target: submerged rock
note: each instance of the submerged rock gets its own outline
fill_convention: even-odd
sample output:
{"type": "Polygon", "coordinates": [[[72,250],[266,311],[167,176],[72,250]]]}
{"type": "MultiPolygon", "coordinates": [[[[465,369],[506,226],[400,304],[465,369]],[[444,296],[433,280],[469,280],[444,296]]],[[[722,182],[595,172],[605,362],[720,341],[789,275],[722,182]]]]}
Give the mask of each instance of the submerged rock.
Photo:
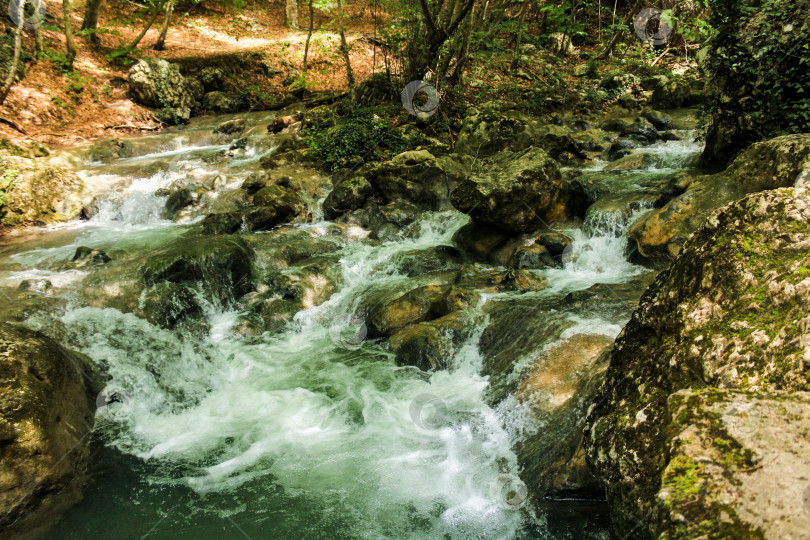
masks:
{"type": "Polygon", "coordinates": [[[805,189],[784,188],[750,195],[713,214],[668,269],[658,276],[612,349],[607,377],[588,417],[585,445],[590,466],[605,488],[619,533],[648,537],[800,537],[806,533],[808,522],[800,496],[808,486],[798,479],[810,473],[810,451],[806,437],[797,435],[807,422],[810,354],[810,194],[805,189]]]}
{"type": "Polygon", "coordinates": [[[30,537],[37,528],[40,535],[66,508],[80,499],[80,487],[85,478],[89,452],[90,432],[93,426],[95,389],[85,375],[86,367],[84,358],[63,348],[41,333],[18,326],[3,323],[0,327],[0,396],[0,477],[2,484],[0,491],[0,529],[9,536],[30,537]]]}

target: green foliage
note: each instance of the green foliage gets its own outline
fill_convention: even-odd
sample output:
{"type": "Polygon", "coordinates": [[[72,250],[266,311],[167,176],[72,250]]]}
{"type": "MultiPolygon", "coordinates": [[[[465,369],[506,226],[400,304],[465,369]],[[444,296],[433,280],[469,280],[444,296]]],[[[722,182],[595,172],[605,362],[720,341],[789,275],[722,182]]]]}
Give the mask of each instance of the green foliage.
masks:
{"type": "Polygon", "coordinates": [[[717,125],[723,125],[725,130],[735,132],[736,143],[741,147],[750,142],[783,134],[810,132],[810,87],[807,77],[810,66],[810,0],[709,0],[712,10],[709,22],[719,30],[711,42],[711,48],[703,66],[709,74],[711,90],[706,109],[717,125]]]}
{"type": "Polygon", "coordinates": [[[18,180],[19,171],[16,169],[4,169],[0,177],[0,207],[4,206],[7,195],[11,188],[18,180]]]}
{"type": "Polygon", "coordinates": [[[406,150],[409,146],[408,141],[398,130],[394,130],[383,117],[387,116],[384,112],[368,107],[353,107],[336,119],[325,115],[313,119],[306,128],[305,140],[309,148],[308,155],[322,164],[330,170],[349,165],[361,158],[366,162],[384,159],[406,150]]]}

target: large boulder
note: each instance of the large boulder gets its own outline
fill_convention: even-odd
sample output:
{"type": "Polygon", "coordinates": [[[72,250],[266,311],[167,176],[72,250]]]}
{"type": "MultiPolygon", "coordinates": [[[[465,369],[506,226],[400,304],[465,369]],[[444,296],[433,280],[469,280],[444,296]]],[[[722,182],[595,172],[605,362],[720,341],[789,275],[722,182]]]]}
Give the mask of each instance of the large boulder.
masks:
{"type": "Polygon", "coordinates": [[[588,415],[584,442],[590,467],[605,489],[619,533],[636,537],[721,538],[804,537],[810,524],[805,501],[810,462],[806,432],[810,383],[810,194],[806,189],[784,188],[750,195],[713,214],[688,242],[680,256],[647,289],[636,312],[613,346],[606,380],[588,415]]]}
{"type": "Polygon", "coordinates": [[[628,230],[628,236],[642,259],[667,262],[679,254],[686,238],[702,225],[711,212],[728,203],[751,193],[764,190],[792,186],[798,182],[804,171],[810,170],[810,135],[790,135],[755,144],[740,155],[726,171],[714,175],[699,177],[691,181],[685,193],[674,198],[658,209],[643,216],[628,230]]]}
{"type": "Polygon", "coordinates": [[[0,530],[10,537],[34,537],[33,528],[42,528],[53,522],[65,508],[79,500],[88,460],[90,436],[95,414],[93,387],[85,375],[88,371],[83,358],[66,350],[41,333],[4,322],[0,327],[0,444],[0,530]]]}
{"type": "Polygon", "coordinates": [[[508,111],[502,112],[499,105],[490,103],[483,106],[481,111],[467,117],[464,121],[456,143],[456,150],[478,157],[489,157],[507,149],[515,151],[525,149],[531,146],[536,138],[535,129],[537,122],[524,114],[514,111],[508,111]]]}
{"type": "Polygon", "coordinates": [[[696,79],[684,76],[675,76],[673,77],[665,78],[658,81],[653,90],[653,95],[651,101],[651,105],[656,109],[670,109],[686,107],[701,104],[704,98],[703,83],[696,79]]]}
{"type": "Polygon", "coordinates": [[[136,102],[149,107],[161,109],[170,109],[179,117],[187,119],[189,112],[196,104],[190,86],[179,70],[177,66],[161,59],[150,58],[139,61],[129,69],[128,76],[132,97],[136,102]]]}
{"type": "Polygon", "coordinates": [[[42,226],[66,221],[79,217],[85,205],[92,201],[92,196],[81,178],[67,169],[20,157],[4,156],[0,159],[0,167],[3,171],[0,177],[0,224],[9,227],[28,225],[42,226]]]}
{"type": "Polygon", "coordinates": [[[361,176],[353,176],[340,181],[329,194],[323,202],[323,208],[325,219],[334,219],[346,212],[357,209],[362,207],[375,190],[365,177],[361,176]]]}
{"type": "Polygon", "coordinates": [[[189,236],[178,239],[150,256],[149,260],[142,265],[140,270],[145,287],[151,287],[164,282],[186,284],[202,283],[204,292],[211,299],[226,303],[243,293],[249,291],[254,253],[241,237],[229,235],[225,236],[189,236]]]}
{"type": "Polygon", "coordinates": [[[458,164],[449,157],[437,158],[426,150],[404,152],[396,156],[390,161],[362,168],[357,172],[366,177],[370,183],[382,196],[386,202],[406,200],[422,209],[431,210],[438,210],[449,206],[449,193],[462,178],[462,173],[458,164]]]}
{"type": "Polygon", "coordinates": [[[574,183],[562,181],[557,163],[541,148],[532,148],[522,153],[504,153],[493,159],[487,168],[461,182],[451,195],[454,208],[470,215],[474,221],[499,228],[508,233],[525,233],[545,228],[550,222],[567,220],[573,217],[583,215],[587,205],[585,194],[574,183]]]}

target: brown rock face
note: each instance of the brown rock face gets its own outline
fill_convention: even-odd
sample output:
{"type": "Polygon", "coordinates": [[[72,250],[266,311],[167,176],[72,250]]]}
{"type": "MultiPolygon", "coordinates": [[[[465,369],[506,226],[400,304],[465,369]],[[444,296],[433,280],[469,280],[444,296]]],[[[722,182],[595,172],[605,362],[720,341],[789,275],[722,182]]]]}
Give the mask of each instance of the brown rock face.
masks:
{"type": "Polygon", "coordinates": [[[797,516],[795,495],[807,488],[810,455],[806,435],[808,404],[805,393],[810,387],[810,190],[786,188],[753,194],[720,210],[687,242],[681,255],[654,282],[612,349],[607,377],[588,417],[585,446],[590,467],[605,488],[619,532],[635,537],[712,538],[806,537],[810,515],[797,516]],[[771,509],[775,489],[792,498],[771,509]]]}
{"type": "Polygon", "coordinates": [[[37,332],[5,323],[0,326],[0,530],[5,529],[5,534],[28,532],[47,527],[64,509],[78,499],[88,456],[88,436],[92,427],[95,410],[84,373],[83,362],[79,356],[64,350],[52,340],[37,332]]]}

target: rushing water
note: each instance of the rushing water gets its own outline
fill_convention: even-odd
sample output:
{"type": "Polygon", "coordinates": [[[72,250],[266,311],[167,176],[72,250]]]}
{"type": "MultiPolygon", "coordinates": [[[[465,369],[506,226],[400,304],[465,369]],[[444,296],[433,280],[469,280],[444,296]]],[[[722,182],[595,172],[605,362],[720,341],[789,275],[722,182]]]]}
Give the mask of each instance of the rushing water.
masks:
{"type": "MultiPolygon", "coordinates": [[[[16,287],[22,279],[48,279],[67,304],[63,312],[34,315],[28,324],[46,329],[57,328],[64,343],[85,353],[108,373],[107,394],[115,393],[119,401],[98,411],[93,444],[93,461],[84,497],[49,533],[50,538],[493,538],[608,537],[602,504],[584,501],[553,504],[538,510],[537,502],[514,497],[521,486],[514,439],[531,432],[530,419],[513,415],[509,407],[490,408],[478,342],[487,319],[454,354],[451,370],[429,373],[397,366],[384,342],[357,339],[355,323],[350,316],[368,290],[396,290],[409,281],[394,263],[397,254],[446,244],[468,218],[454,211],[427,214],[395,242],[372,242],[350,233],[338,238],[339,289],[325,304],[300,311],[284,332],[245,339],[232,331],[239,317],[238,309],[207,302],[205,335],[169,331],[109,307],[87,307],[75,293],[90,271],[62,268],[78,246],[98,247],[114,258],[140,260],[189,228],[160,218],[165,200],[154,193],[175,183],[222,177],[220,189],[237,186],[257,165],[258,157],[273,147],[273,138],[264,134],[268,116],[251,114],[248,149],[226,159],[215,159],[229,146],[217,144],[211,133],[212,121],[182,131],[134,140],[137,156],[106,165],[88,163],[79,152],[58,157],[77,168],[90,185],[109,187],[91,221],[6,240],[0,252],[0,286],[16,287]]],[[[624,230],[652,202],[643,191],[661,170],[612,174],[600,177],[600,190],[613,196],[639,194],[632,203],[591,209],[583,227],[568,231],[575,241],[564,256],[564,268],[541,271],[551,286],[537,298],[557,298],[592,285],[629,283],[650,271],[626,262],[624,230]]],[[[625,320],[608,312],[584,314],[575,321],[575,331],[616,336],[625,320]]],[[[675,170],[699,149],[693,143],[671,143],[653,148],[675,170]]],[[[328,237],[329,223],[319,222],[297,226],[312,235],[328,237]]],[[[520,295],[501,294],[484,300],[509,302],[520,295]]],[[[555,337],[559,342],[574,334],[571,329],[555,337]]]]}

